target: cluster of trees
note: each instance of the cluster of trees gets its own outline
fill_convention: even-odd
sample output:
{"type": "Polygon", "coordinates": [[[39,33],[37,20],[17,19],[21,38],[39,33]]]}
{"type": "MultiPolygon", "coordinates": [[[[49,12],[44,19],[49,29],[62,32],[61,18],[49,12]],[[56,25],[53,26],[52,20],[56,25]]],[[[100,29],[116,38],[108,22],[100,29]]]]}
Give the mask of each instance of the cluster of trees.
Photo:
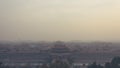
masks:
{"type": "Polygon", "coordinates": [[[105,65],[105,68],[120,68],[120,57],[117,57],[113,58],[111,62],[107,62],[105,65]]]}
{"type": "Polygon", "coordinates": [[[40,67],[43,68],[70,68],[71,64],[70,66],[71,62],[67,62],[60,60],[55,60],[55,61],[49,64],[44,64],[40,67]]]}
{"type": "Polygon", "coordinates": [[[105,68],[99,64],[96,64],[96,62],[93,62],[92,64],[87,67],[88,68],[105,68]]]}
{"type": "Polygon", "coordinates": [[[101,64],[96,64],[96,62],[93,63],[86,68],[120,68],[120,57],[114,57],[111,62],[106,62],[104,66],[100,65],[101,64]]]}

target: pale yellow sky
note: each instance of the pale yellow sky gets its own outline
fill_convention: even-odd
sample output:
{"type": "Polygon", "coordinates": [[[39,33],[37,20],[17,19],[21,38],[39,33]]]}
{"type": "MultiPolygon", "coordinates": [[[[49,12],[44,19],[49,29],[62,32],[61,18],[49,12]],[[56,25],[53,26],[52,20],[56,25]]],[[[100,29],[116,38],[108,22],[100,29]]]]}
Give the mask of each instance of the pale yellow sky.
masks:
{"type": "Polygon", "coordinates": [[[0,0],[0,40],[14,41],[12,40],[20,41],[27,40],[40,41],[44,40],[49,41],[54,41],[58,40],[67,41],[74,40],[93,41],[99,40],[102,41],[120,41],[120,0],[0,0]]]}

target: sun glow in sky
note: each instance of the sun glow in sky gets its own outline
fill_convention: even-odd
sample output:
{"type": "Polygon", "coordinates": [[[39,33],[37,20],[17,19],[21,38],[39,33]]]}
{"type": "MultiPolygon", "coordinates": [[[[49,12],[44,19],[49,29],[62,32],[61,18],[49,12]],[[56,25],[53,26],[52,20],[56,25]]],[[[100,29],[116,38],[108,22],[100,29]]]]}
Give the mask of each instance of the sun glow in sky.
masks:
{"type": "Polygon", "coordinates": [[[52,41],[58,40],[67,41],[74,40],[93,41],[99,40],[102,41],[120,41],[120,0],[0,0],[0,40],[15,41],[13,40],[19,41],[24,40],[43,41],[41,40],[52,41]]]}

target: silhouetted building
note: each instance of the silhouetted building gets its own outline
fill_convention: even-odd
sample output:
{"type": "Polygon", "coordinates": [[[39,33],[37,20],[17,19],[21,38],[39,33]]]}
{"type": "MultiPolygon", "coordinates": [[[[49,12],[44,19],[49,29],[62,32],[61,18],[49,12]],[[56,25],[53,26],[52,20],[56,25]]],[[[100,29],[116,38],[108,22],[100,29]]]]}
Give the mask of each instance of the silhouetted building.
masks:
{"type": "Polygon", "coordinates": [[[66,46],[65,45],[63,42],[57,41],[54,46],[50,49],[50,54],[53,60],[59,59],[60,60],[67,61],[68,58],[70,58],[71,53],[70,49],[66,46]]]}

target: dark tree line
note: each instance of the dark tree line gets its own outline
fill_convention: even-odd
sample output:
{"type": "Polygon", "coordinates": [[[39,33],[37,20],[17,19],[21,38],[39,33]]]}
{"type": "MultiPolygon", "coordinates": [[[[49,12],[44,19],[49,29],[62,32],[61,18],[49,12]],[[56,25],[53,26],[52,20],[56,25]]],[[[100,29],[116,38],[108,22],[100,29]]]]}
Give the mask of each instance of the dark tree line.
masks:
{"type": "MultiPolygon", "coordinates": [[[[45,63],[40,66],[36,67],[37,68],[71,68],[71,66],[73,62],[73,60],[72,59],[66,60],[68,61],[62,60],[58,59],[60,60],[55,60],[55,61],[48,64],[45,63]]],[[[105,65],[101,66],[103,65],[98,64],[95,62],[94,62],[86,67],[89,68],[120,68],[120,57],[115,57],[110,61],[112,62],[106,62],[105,65]]],[[[0,68],[9,68],[10,67],[5,67],[2,65],[4,64],[0,62],[0,68]]],[[[30,68],[32,68],[31,66],[30,68]]]]}
{"type": "Polygon", "coordinates": [[[105,68],[99,64],[96,64],[96,62],[93,62],[92,64],[87,67],[90,68],[105,68]]]}
{"type": "Polygon", "coordinates": [[[41,68],[70,68],[70,63],[68,62],[63,61],[59,60],[55,60],[55,61],[49,64],[42,64],[41,68]]]}
{"type": "Polygon", "coordinates": [[[114,57],[111,62],[106,62],[104,66],[100,65],[101,64],[96,64],[96,62],[93,63],[86,68],[120,68],[120,57],[114,57]]]}
{"type": "Polygon", "coordinates": [[[120,57],[117,57],[113,58],[111,62],[107,62],[105,65],[105,68],[120,68],[120,57]]]}

